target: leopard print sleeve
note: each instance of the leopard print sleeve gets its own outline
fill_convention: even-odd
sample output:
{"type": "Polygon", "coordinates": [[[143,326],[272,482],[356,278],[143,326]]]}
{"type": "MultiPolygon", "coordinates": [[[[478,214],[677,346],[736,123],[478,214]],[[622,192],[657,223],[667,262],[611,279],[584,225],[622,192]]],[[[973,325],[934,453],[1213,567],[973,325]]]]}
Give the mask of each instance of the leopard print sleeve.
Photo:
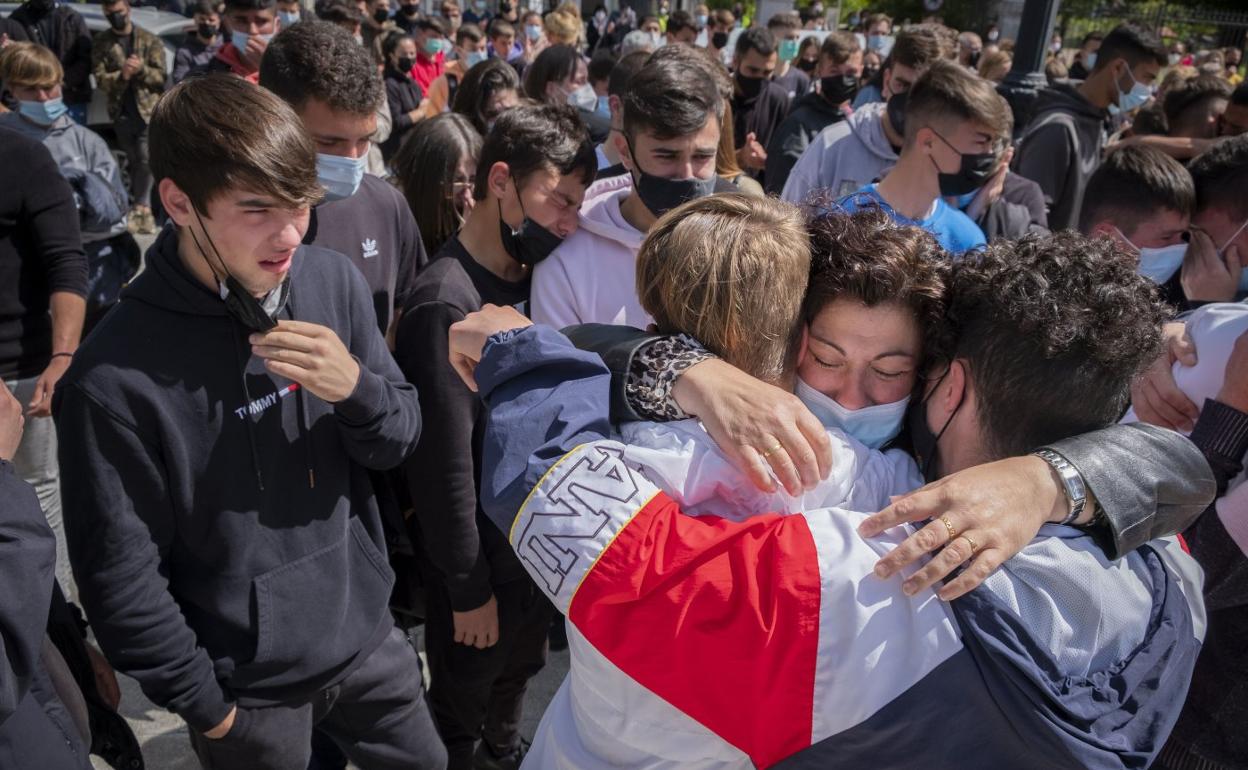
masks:
{"type": "Polygon", "coordinates": [[[644,345],[633,356],[625,385],[625,393],[629,406],[643,419],[662,422],[690,418],[677,404],[671,395],[672,387],[680,375],[691,367],[714,356],[692,337],[684,333],[656,339],[644,345]]]}

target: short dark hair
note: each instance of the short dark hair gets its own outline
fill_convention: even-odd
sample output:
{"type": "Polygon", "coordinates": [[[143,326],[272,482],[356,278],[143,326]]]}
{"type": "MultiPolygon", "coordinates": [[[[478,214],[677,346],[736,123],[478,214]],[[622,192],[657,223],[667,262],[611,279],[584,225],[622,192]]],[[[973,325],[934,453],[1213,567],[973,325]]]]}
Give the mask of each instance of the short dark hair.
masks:
{"type": "Polygon", "coordinates": [[[590,83],[609,81],[611,74],[617,63],[617,57],[609,51],[601,50],[593,55],[587,67],[587,78],[590,83]]]}
{"type": "Polygon", "coordinates": [[[1179,162],[1156,148],[1134,145],[1112,152],[1101,164],[1089,180],[1079,221],[1080,230],[1086,234],[1099,222],[1109,220],[1129,239],[1140,224],[1164,210],[1172,210],[1185,215],[1191,214],[1195,204],[1195,190],[1191,175],[1179,162]]]}
{"type": "Polygon", "coordinates": [[[462,45],[464,40],[468,40],[474,43],[479,43],[483,38],[483,34],[481,30],[477,25],[469,23],[464,23],[456,30],[455,37],[455,41],[457,45],[462,45]]]}
{"type": "MultiPolygon", "coordinates": [[[[510,36],[514,38],[516,33],[513,24],[500,17],[496,17],[489,24],[487,30],[487,37],[491,39],[497,37],[504,35],[510,36]]],[[[496,52],[500,55],[506,55],[507,52],[496,52]]]]}
{"type": "Polygon", "coordinates": [[[782,11],[772,15],[768,20],[766,26],[767,30],[775,30],[779,29],[790,30],[800,30],[802,26],[801,18],[796,12],[790,11],[782,11]]]}
{"type": "Polygon", "coordinates": [[[220,15],[217,9],[218,5],[214,0],[197,0],[191,9],[191,15],[220,15]]]}
{"type": "Polygon", "coordinates": [[[533,62],[525,68],[524,81],[524,92],[529,98],[541,101],[546,99],[546,86],[550,83],[563,81],[574,77],[581,60],[580,55],[575,47],[568,45],[551,45],[542,50],[533,62]]]}
{"type": "Polygon", "coordinates": [[[881,72],[896,63],[918,70],[924,69],[943,56],[943,40],[931,30],[908,27],[900,33],[881,68],[881,72]]]}
{"type": "Polygon", "coordinates": [[[358,115],[372,114],[383,99],[382,84],[373,58],[346,30],[332,23],[308,20],[281,31],[269,44],[262,59],[259,74],[259,84],[273,92],[298,110],[311,98],[326,103],[331,109],[358,115]]]}
{"type": "Polygon", "coordinates": [[[767,28],[753,27],[740,33],[735,41],[734,55],[741,59],[751,51],[756,51],[763,56],[769,56],[776,52],[776,41],[774,36],[767,28]]]}
{"type": "Polygon", "coordinates": [[[998,137],[1008,137],[1012,126],[1012,115],[1008,104],[997,92],[993,83],[983,79],[952,62],[938,60],[912,85],[906,100],[905,138],[908,145],[920,129],[949,119],[982,123],[998,137]]]}
{"type": "Polygon", "coordinates": [[[454,96],[451,107],[452,111],[463,115],[469,119],[478,132],[483,136],[488,132],[488,124],[495,116],[486,116],[485,107],[492,95],[505,90],[519,91],[520,85],[518,76],[514,68],[504,60],[499,58],[491,58],[472,67],[466,74],[454,96]]]}
{"type": "Polygon", "coordinates": [[[682,9],[677,9],[671,13],[668,19],[666,27],[666,34],[670,35],[687,29],[697,32],[698,28],[693,14],[686,10],[682,9]]]}
{"type": "Polygon", "coordinates": [[[1105,37],[1105,33],[1098,31],[1093,31],[1084,35],[1080,47],[1086,46],[1090,42],[1099,41],[1103,41],[1105,37]]]}
{"type": "Polygon", "coordinates": [[[1244,194],[1248,187],[1248,133],[1220,141],[1189,164],[1188,169],[1192,176],[1195,188],[1197,210],[1218,209],[1235,218],[1248,218],[1248,195],[1244,194]]]}
{"type": "Polygon", "coordinates": [[[275,8],[276,0],[224,0],[224,12],[237,11],[271,10],[275,8]]]}
{"type": "Polygon", "coordinates": [[[1164,96],[1163,107],[1169,127],[1173,130],[1181,130],[1190,127],[1186,124],[1196,121],[1202,121],[1210,117],[1210,112],[1218,100],[1224,99],[1229,100],[1232,90],[1230,85],[1222,76],[1205,74],[1197,76],[1168,91],[1164,96]]]}
{"type": "Polygon", "coordinates": [[[423,16],[414,25],[416,29],[423,31],[432,31],[444,37],[447,33],[446,25],[441,18],[434,16],[423,16]]]}
{"type": "Polygon", "coordinates": [[[862,50],[856,36],[852,33],[845,31],[835,31],[826,36],[820,48],[819,54],[821,58],[826,58],[838,65],[845,63],[851,57],[853,53],[862,50]]]}
{"type": "Polygon", "coordinates": [[[1086,237],[1067,230],[1049,235],[1028,235],[1015,241],[999,240],[952,266],[949,317],[956,340],[954,358],[966,361],[973,387],[988,460],[1021,455],[1052,442],[1108,426],[1117,421],[1127,406],[1131,381],[1153,360],[1160,347],[1160,325],[1170,316],[1152,281],[1137,272],[1137,258],[1112,239],[1086,237]]]}
{"type": "Polygon", "coordinates": [[[724,109],[724,102],[716,82],[707,70],[704,55],[687,46],[666,46],[651,54],[646,62],[633,76],[622,98],[624,133],[631,138],[647,132],[663,140],[696,133],[706,124],[708,117],[720,123],[724,109]]]}
{"type": "Polygon", "coordinates": [[[435,117],[417,122],[405,137],[391,164],[400,187],[413,214],[420,223],[420,234],[427,253],[433,255],[458,229],[460,223],[455,208],[454,179],[460,160],[469,156],[475,161],[481,154],[482,138],[465,116],[454,113],[444,113],[435,117]]]}
{"type": "Polygon", "coordinates": [[[651,52],[643,50],[636,50],[622,57],[616,62],[609,77],[607,91],[609,95],[622,97],[627,90],[632,77],[640,70],[651,56],[651,52]]]}
{"type": "Polygon", "coordinates": [[[474,191],[474,198],[479,201],[487,197],[489,169],[497,162],[507,163],[518,187],[523,187],[528,177],[539,171],[552,170],[563,176],[578,174],[587,186],[593,182],[597,169],[597,159],[593,143],[575,108],[568,105],[522,105],[501,115],[485,139],[477,169],[474,191]]]}
{"type": "Polygon", "coordinates": [[[900,225],[878,207],[870,207],[848,215],[833,208],[835,199],[828,195],[807,204],[813,213],[808,224],[811,242],[811,270],[802,317],[809,322],[830,303],[839,298],[851,298],[871,307],[894,302],[912,312],[924,338],[922,370],[927,362],[944,358],[948,344],[948,327],[945,319],[950,258],[928,231],[918,227],[900,225]]]}
{"type": "Polygon", "coordinates": [[[317,17],[320,21],[334,25],[349,24],[363,24],[364,17],[355,4],[340,0],[334,0],[328,3],[318,6],[317,17]]]}
{"type": "Polygon", "coordinates": [[[1132,23],[1126,23],[1116,27],[1104,38],[1098,53],[1096,65],[1092,70],[1097,72],[1119,58],[1124,59],[1131,68],[1146,60],[1151,60],[1164,67],[1169,63],[1167,50],[1158,37],[1150,30],[1143,26],[1132,23]]]}
{"type": "Polygon", "coordinates": [[[322,197],[323,191],[317,180],[315,147],[297,115],[288,105],[272,93],[231,75],[219,74],[185,80],[165,94],[156,105],[150,121],[150,167],[155,180],[170,178],[202,213],[210,201],[232,188],[244,189],[272,197],[286,208],[308,207],[322,197]]]}
{"type": "Polygon", "coordinates": [[[401,29],[396,29],[391,31],[382,38],[381,45],[381,52],[384,57],[388,58],[398,47],[403,41],[412,39],[412,37],[401,29]]]}

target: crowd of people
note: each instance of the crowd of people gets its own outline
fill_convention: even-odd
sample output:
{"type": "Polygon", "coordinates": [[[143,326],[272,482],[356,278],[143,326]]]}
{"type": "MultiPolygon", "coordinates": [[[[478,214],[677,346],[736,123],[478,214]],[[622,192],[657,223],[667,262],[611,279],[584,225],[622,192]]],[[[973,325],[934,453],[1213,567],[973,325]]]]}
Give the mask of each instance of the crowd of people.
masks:
{"type": "Polygon", "coordinates": [[[1239,727],[1248,699],[1248,270],[1248,96],[1237,48],[1196,50],[1130,22],[1084,36],[1076,50],[1054,37],[1044,90],[1023,109],[999,95],[1014,47],[993,22],[976,31],[855,13],[841,23],[820,4],[750,20],[743,8],[616,10],[443,0],[428,14],[417,0],[196,0],[186,38],[175,51],[131,17],[131,0],[102,0],[106,28],[92,35],[72,5],[28,0],[0,25],[0,244],[0,560],[0,768],[143,767],[142,750],[119,710],[118,671],[184,721],[203,768],[721,768],[795,766],[986,768],[1143,768],[1209,770],[1248,767],[1248,738],[1239,727]],[[526,691],[554,644],[570,650],[570,669],[529,744],[520,733],[526,691]],[[88,124],[93,88],[103,95],[108,125],[88,124]],[[412,640],[422,624],[426,670],[412,640]]]}

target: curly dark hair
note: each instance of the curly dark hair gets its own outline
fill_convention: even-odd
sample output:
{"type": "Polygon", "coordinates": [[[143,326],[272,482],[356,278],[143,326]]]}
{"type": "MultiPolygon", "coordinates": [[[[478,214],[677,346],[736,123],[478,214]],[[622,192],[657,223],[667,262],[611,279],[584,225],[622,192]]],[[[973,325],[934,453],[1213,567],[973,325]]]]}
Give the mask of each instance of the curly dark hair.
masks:
{"type": "Polygon", "coordinates": [[[1153,283],[1136,272],[1137,258],[1110,239],[1093,239],[1068,231],[1043,236],[1031,235],[1015,241],[999,241],[955,264],[951,274],[949,318],[957,339],[956,358],[966,363],[973,383],[985,447],[993,458],[1020,455],[1057,440],[1108,426],[1120,418],[1128,403],[1130,383],[1160,352],[1160,325],[1170,316],[1153,283]]]}
{"type": "Polygon", "coordinates": [[[259,84],[277,95],[298,111],[311,98],[324,102],[332,109],[357,115],[369,115],[377,109],[384,95],[381,79],[372,55],[343,28],[328,22],[307,20],[281,31],[269,44],[262,59],[259,74],[259,84]]]}
{"type": "Polygon", "coordinates": [[[944,358],[948,349],[949,329],[945,319],[950,258],[930,233],[918,227],[902,226],[878,208],[868,208],[852,214],[837,212],[815,214],[808,220],[812,265],[802,317],[809,323],[827,305],[840,298],[853,298],[870,307],[892,303],[910,310],[923,334],[923,359],[920,363],[920,371],[930,362],[944,358]]]}
{"type": "Polygon", "coordinates": [[[587,187],[595,180],[597,163],[594,146],[574,107],[567,105],[541,105],[521,105],[500,115],[493,129],[486,135],[479,158],[474,186],[475,201],[486,200],[490,169],[497,161],[506,163],[517,186],[523,188],[531,174],[548,169],[562,176],[577,174],[587,187]]]}

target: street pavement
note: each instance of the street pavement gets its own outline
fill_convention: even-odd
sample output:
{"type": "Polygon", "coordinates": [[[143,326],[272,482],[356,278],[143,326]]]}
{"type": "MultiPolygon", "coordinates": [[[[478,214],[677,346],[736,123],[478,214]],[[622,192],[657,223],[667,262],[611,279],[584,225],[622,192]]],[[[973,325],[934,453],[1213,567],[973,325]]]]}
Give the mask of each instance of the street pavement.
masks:
{"type": "MultiPolygon", "coordinates": [[[[139,740],[148,770],[197,770],[199,766],[190,747],[186,726],[181,718],[151,703],[143,694],[134,679],[118,674],[123,695],[120,710],[131,726],[139,740]]],[[[530,684],[526,697],[521,730],[525,738],[531,740],[543,711],[552,698],[568,670],[568,651],[551,652],[546,668],[530,684]]],[[[154,240],[154,236],[136,236],[144,253],[154,240]]],[[[94,768],[105,770],[109,767],[97,757],[92,757],[94,768]]],[[[423,659],[423,633],[417,633],[417,643],[423,659]]]]}

